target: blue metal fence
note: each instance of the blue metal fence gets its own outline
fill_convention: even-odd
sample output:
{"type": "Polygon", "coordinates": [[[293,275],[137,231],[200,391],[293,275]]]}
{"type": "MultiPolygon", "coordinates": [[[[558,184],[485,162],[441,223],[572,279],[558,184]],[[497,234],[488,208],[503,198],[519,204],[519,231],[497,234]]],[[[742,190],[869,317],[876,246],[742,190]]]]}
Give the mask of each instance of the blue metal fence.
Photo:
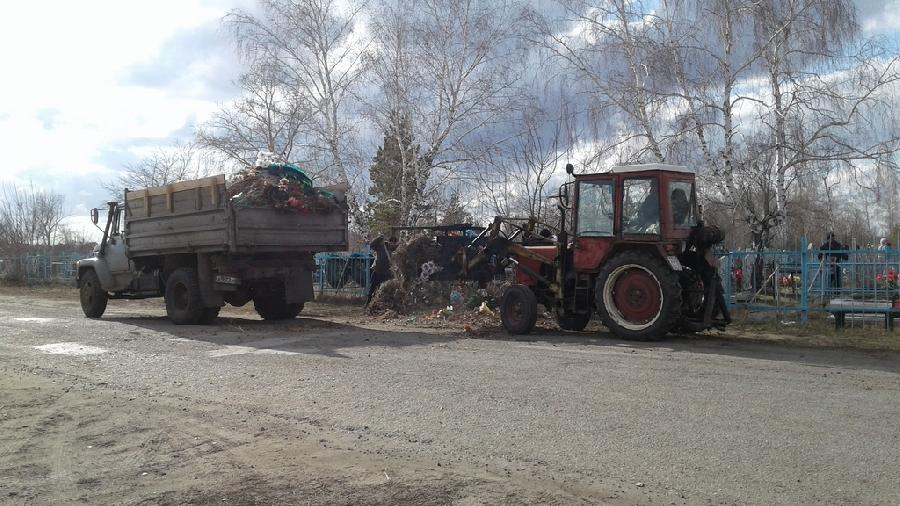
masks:
{"type": "Polygon", "coordinates": [[[731,309],[781,313],[796,312],[804,323],[812,312],[829,312],[829,307],[839,306],[851,308],[900,307],[900,251],[863,249],[849,250],[828,250],[805,249],[793,251],[736,251],[725,254],[721,259],[720,268],[727,301],[731,309]]]}
{"type": "Polygon", "coordinates": [[[0,277],[30,283],[55,282],[69,282],[75,280],[75,262],[88,255],[84,253],[70,253],[66,254],[46,255],[25,255],[0,259],[0,277]]]}
{"type": "Polygon", "coordinates": [[[318,268],[315,275],[314,282],[317,295],[333,295],[345,297],[363,297],[367,295],[371,280],[371,267],[374,257],[369,251],[349,253],[321,253],[316,255],[315,260],[318,268]]]}

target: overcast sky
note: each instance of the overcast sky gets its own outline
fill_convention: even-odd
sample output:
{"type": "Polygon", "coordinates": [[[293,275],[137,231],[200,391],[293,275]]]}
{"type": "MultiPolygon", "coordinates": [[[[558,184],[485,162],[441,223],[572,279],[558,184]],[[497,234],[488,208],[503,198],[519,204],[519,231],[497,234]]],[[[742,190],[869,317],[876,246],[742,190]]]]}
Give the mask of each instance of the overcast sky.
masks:
{"type": "MultiPolygon", "coordinates": [[[[65,194],[70,214],[83,217],[106,198],[99,181],[113,179],[124,163],[131,162],[154,147],[190,136],[195,125],[203,120],[222,103],[234,98],[237,92],[233,83],[241,69],[233,49],[219,22],[231,8],[252,8],[253,0],[155,0],[151,2],[94,0],[79,2],[61,0],[56,2],[18,2],[6,4],[0,22],[0,54],[4,69],[0,87],[0,143],[3,159],[0,163],[0,181],[35,184],[65,194]]],[[[900,0],[857,0],[863,31],[900,39],[900,0]]]]}

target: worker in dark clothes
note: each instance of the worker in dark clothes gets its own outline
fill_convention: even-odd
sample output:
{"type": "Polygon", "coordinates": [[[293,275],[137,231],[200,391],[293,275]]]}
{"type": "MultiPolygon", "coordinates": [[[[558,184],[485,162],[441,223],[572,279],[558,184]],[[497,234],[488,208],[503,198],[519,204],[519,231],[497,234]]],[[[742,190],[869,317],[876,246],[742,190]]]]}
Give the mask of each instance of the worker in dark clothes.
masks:
{"type": "Polygon", "coordinates": [[[837,241],[833,232],[829,232],[824,243],[820,247],[821,252],[818,256],[819,260],[824,260],[825,265],[822,267],[830,269],[830,285],[834,292],[839,292],[842,284],[841,279],[841,271],[840,262],[848,260],[848,254],[841,250],[846,250],[847,246],[837,241]]]}
{"type": "Polygon", "coordinates": [[[380,285],[392,277],[390,266],[390,254],[383,236],[378,236],[370,243],[370,247],[374,255],[374,260],[371,268],[369,289],[367,298],[366,307],[370,302],[375,292],[380,285]]]}

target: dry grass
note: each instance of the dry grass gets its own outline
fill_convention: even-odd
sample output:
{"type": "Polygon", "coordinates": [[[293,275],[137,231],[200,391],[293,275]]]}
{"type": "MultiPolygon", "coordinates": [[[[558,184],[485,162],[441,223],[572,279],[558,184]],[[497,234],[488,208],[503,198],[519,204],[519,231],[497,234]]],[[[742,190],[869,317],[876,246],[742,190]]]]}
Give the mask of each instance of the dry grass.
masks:
{"type": "Polygon", "coordinates": [[[732,325],[728,327],[725,336],[731,338],[806,347],[847,348],[874,351],[887,351],[900,352],[900,322],[895,322],[898,329],[892,333],[884,328],[884,318],[879,316],[863,319],[847,318],[845,329],[835,329],[833,319],[822,313],[812,313],[807,324],[799,324],[799,317],[791,316],[782,320],[774,312],[763,319],[758,315],[736,314],[732,325]]]}

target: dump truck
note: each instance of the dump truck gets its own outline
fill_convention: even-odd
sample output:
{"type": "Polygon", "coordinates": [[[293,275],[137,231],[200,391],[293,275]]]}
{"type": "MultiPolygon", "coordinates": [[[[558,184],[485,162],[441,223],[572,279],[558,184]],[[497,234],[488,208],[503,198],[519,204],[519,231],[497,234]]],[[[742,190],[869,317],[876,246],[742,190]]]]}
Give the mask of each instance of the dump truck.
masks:
{"type": "MultiPolygon", "coordinates": [[[[92,257],[77,261],[77,285],[84,314],[92,319],[102,317],[109,299],[138,299],[164,297],[167,316],[177,325],[213,323],[223,305],[242,306],[252,301],[258,314],[266,320],[290,319],[298,315],[306,302],[313,298],[314,255],[318,252],[346,250],[348,245],[348,217],[344,195],[341,191],[326,192],[333,204],[312,213],[261,205],[239,205],[229,195],[224,174],[157,187],[124,191],[123,200],[108,203],[102,238],[92,257]]],[[[100,221],[100,209],[93,209],[90,217],[96,226],[100,221]]]]}

